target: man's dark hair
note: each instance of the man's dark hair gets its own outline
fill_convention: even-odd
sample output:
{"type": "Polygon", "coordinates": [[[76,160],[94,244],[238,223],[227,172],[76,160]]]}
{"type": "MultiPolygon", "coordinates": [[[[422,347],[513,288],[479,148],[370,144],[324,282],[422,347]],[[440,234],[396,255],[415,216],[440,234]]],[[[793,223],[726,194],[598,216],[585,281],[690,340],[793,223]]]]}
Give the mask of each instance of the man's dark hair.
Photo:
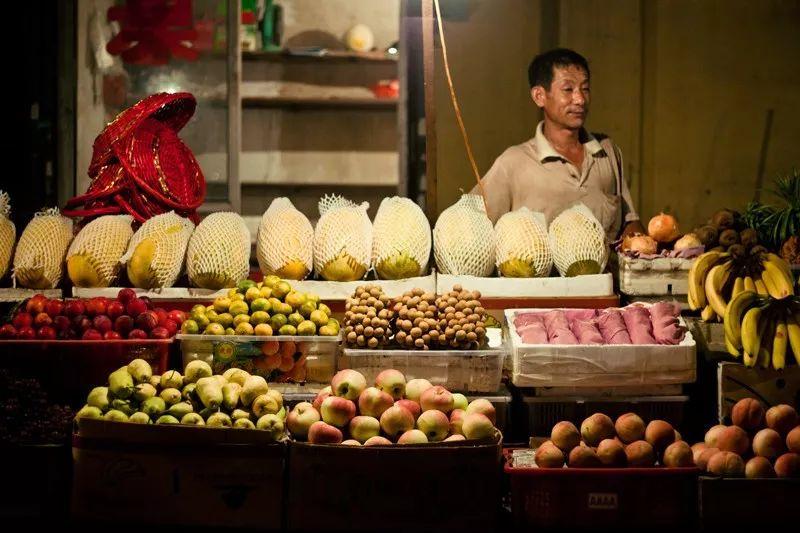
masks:
{"type": "Polygon", "coordinates": [[[553,79],[554,68],[559,67],[577,66],[586,71],[588,77],[591,74],[587,60],[583,56],[572,50],[564,48],[557,48],[538,55],[532,60],[528,68],[528,76],[530,87],[542,86],[549,91],[553,79]]]}

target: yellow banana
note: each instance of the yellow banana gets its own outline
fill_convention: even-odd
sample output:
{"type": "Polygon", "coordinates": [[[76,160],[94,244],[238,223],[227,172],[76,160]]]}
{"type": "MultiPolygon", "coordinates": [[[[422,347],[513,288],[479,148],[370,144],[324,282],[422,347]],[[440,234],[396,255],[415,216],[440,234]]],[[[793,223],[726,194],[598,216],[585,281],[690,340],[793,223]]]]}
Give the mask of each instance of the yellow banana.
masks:
{"type": "Polygon", "coordinates": [[[731,355],[737,358],[741,356],[741,353],[739,349],[732,345],[727,336],[725,338],[725,344],[727,352],[731,355]]]}
{"type": "Polygon", "coordinates": [[[738,351],[742,348],[742,339],[741,330],[742,316],[757,299],[758,295],[752,291],[744,291],[735,297],[729,302],[726,313],[724,317],[724,326],[726,341],[737,350],[737,353],[730,352],[733,355],[738,355],[738,351]]]}
{"type": "Polygon", "coordinates": [[[765,261],[763,264],[764,270],[762,274],[762,279],[770,296],[776,299],[783,299],[793,294],[793,279],[782,270],[782,268],[771,261],[765,261]]]}
{"type": "Polygon", "coordinates": [[[705,283],[708,271],[721,260],[729,257],[729,253],[717,252],[707,252],[695,259],[689,272],[689,289],[693,294],[693,302],[696,306],[692,310],[702,309],[706,306],[705,283]]]}
{"type": "Polygon", "coordinates": [[[735,298],[737,295],[745,290],[745,281],[743,277],[740,276],[735,279],[731,295],[731,299],[735,298]]]}
{"type": "Polygon", "coordinates": [[[772,365],[774,369],[779,370],[785,368],[788,335],[786,322],[781,321],[777,324],[772,347],[772,365]]]}
{"type": "Polygon", "coordinates": [[[694,292],[691,287],[691,284],[689,284],[689,290],[687,296],[687,302],[689,306],[690,309],[696,309],[698,308],[694,294],[694,292]]]}
{"type": "Polygon", "coordinates": [[[701,313],[701,319],[706,322],[713,322],[716,317],[716,313],[710,305],[706,305],[708,306],[704,307],[701,313]]]}
{"type": "Polygon", "coordinates": [[[762,262],[769,262],[777,266],[785,273],[788,278],[792,279],[791,267],[783,258],[776,254],[771,252],[766,254],[766,260],[762,262]]]}
{"type": "Polygon", "coordinates": [[[742,321],[741,330],[741,336],[743,351],[743,361],[746,366],[751,367],[755,366],[758,356],[760,348],[760,340],[759,321],[763,311],[761,307],[754,307],[746,312],[742,321]]]}
{"type": "Polygon", "coordinates": [[[766,369],[769,368],[771,360],[771,354],[773,350],[774,337],[776,328],[776,324],[769,319],[766,315],[762,315],[761,320],[761,332],[760,337],[761,341],[758,356],[758,362],[762,368],[766,369]]]}
{"type": "Polygon", "coordinates": [[[757,292],[756,285],[753,278],[747,275],[744,279],[744,290],[753,291],[753,292],[757,292]]]}
{"type": "Polygon", "coordinates": [[[787,322],[787,330],[788,338],[796,363],[800,366],[800,323],[796,317],[789,315],[787,322]]]}
{"type": "Polygon", "coordinates": [[[730,263],[722,263],[712,267],[707,276],[705,286],[705,291],[707,302],[714,310],[719,317],[724,317],[727,306],[727,302],[722,294],[722,290],[730,273],[730,263]]]}
{"type": "Polygon", "coordinates": [[[768,292],[765,285],[763,280],[760,277],[755,279],[755,289],[759,296],[767,296],[768,292]]]}

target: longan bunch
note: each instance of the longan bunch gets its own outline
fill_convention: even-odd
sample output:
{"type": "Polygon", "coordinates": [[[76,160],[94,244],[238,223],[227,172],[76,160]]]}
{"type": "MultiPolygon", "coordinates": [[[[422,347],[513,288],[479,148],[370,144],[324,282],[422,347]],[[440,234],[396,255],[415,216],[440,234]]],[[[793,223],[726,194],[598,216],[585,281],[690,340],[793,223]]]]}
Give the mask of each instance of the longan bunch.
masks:
{"type": "Polygon", "coordinates": [[[413,349],[426,350],[437,346],[441,338],[441,334],[438,327],[437,313],[435,295],[418,288],[404,294],[395,301],[393,308],[395,315],[395,343],[401,347],[413,349]]]}
{"type": "Polygon", "coordinates": [[[455,285],[452,291],[441,295],[436,301],[439,319],[438,324],[439,329],[442,333],[439,340],[439,346],[448,348],[464,350],[478,349],[484,345],[486,341],[485,309],[481,305],[480,299],[481,295],[479,291],[464,291],[461,285],[455,285]]]}
{"type": "Polygon", "coordinates": [[[375,285],[358,286],[353,295],[347,299],[344,326],[344,338],[347,345],[353,347],[376,349],[387,345],[392,337],[392,330],[391,325],[394,315],[391,304],[391,298],[384,294],[382,289],[375,285]]]}

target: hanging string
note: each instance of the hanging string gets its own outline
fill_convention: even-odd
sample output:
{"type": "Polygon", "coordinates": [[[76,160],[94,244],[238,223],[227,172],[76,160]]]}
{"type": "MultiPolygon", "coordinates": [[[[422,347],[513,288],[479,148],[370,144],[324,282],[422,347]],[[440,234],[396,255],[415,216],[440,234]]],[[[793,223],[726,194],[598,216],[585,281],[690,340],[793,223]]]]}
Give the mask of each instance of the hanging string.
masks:
{"type": "Polygon", "coordinates": [[[485,192],[472,150],[456,95],[450,70],[440,7],[439,0],[434,0],[435,9],[445,71],[451,99],[459,127],[465,146],[468,158],[483,200],[485,209],[488,215],[488,206],[485,192]]]}

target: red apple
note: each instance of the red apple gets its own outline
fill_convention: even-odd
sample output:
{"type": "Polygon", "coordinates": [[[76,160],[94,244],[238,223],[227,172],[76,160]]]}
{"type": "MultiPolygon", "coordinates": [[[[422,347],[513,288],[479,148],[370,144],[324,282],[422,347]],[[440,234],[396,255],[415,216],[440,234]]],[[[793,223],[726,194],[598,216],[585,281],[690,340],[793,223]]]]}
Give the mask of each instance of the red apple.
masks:
{"type": "Polygon", "coordinates": [[[118,332],[111,330],[110,331],[106,331],[103,335],[103,339],[106,340],[118,340],[122,339],[122,337],[118,332]]]}
{"type": "Polygon", "coordinates": [[[47,300],[45,296],[40,294],[36,294],[27,301],[26,306],[26,311],[34,316],[39,313],[44,312],[47,300]]]}
{"type": "Polygon", "coordinates": [[[379,418],[383,412],[393,405],[394,402],[391,395],[381,389],[374,387],[369,387],[362,392],[358,398],[358,406],[361,414],[364,415],[379,418]]]}
{"type": "Polygon", "coordinates": [[[353,401],[357,400],[360,394],[367,388],[366,379],[361,373],[351,369],[340,370],[332,379],[331,386],[334,395],[340,397],[353,401]]]}
{"type": "Polygon", "coordinates": [[[106,315],[97,315],[93,320],[93,325],[94,329],[97,329],[100,333],[104,333],[111,330],[113,325],[111,319],[106,315]]]}
{"type": "Polygon", "coordinates": [[[31,340],[35,339],[36,335],[36,331],[30,326],[25,326],[27,327],[20,328],[17,333],[17,338],[21,340],[31,340]]]}
{"type": "Polygon", "coordinates": [[[74,316],[72,324],[74,329],[81,334],[88,329],[92,328],[92,321],[85,315],[79,315],[75,317],[74,316]]]}
{"type": "Polygon", "coordinates": [[[160,307],[158,307],[152,310],[156,313],[156,314],[158,318],[158,325],[163,326],[163,323],[167,320],[168,316],[166,310],[160,307]]]}
{"type": "Polygon", "coordinates": [[[118,292],[117,299],[119,302],[126,306],[129,302],[136,298],[136,294],[134,290],[130,288],[123,288],[118,292]]]}
{"type": "Polygon", "coordinates": [[[17,329],[11,324],[5,324],[0,327],[0,339],[12,339],[16,338],[17,334],[17,329]]]}
{"type": "Polygon", "coordinates": [[[177,310],[171,310],[168,314],[168,318],[173,321],[180,326],[186,319],[186,315],[183,311],[175,309],[177,310]]]}
{"type": "Polygon", "coordinates": [[[152,300],[148,297],[147,296],[143,296],[139,298],[146,306],[148,310],[152,310],[153,308],[152,300]]]}
{"type": "Polygon", "coordinates": [[[65,313],[68,317],[73,318],[77,316],[85,314],[85,307],[84,303],[80,300],[68,300],[65,304],[65,313]]]}
{"type": "Polygon", "coordinates": [[[494,425],[496,422],[496,410],[492,403],[486,399],[482,398],[478,398],[470,402],[466,410],[465,409],[466,414],[480,413],[488,417],[494,425]]]}
{"type": "Polygon", "coordinates": [[[134,320],[128,315],[121,315],[115,319],[114,326],[114,330],[121,334],[124,338],[134,327],[134,320]]]}
{"type": "Polygon", "coordinates": [[[287,416],[286,424],[290,432],[295,439],[302,440],[307,440],[310,427],[313,423],[320,421],[320,415],[318,411],[314,409],[311,403],[306,402],[302,402],[297,404],[287,416]]]}
{"type": "Polygon", "coordinates": [[[53,318],[53,327],[58,331],[64,331],[70,328],[71,324],[70,320],[67,316],[63,315],[59,315],[53,318]]]}
{"type": "Polygon", "coordinates": [[[147,310],[147,305],[143,299],[139,298],[135,298],[126,304],[126,310],[127,314],[133,317],[136,317],[147,310]]]}
{"type": "Polygon", "coordinates": [[[150,333],[150,337],[156,339],[167,339],[171,336],[169,332],[166,328],[160,326],[156,326],[158,327],[153,328],[150,333]]]}
{"type": "Polygon", "coordinates": [[[86,311],[89,316],[94,316],[106,314],[109,301],[103,297],[97,297],[89,299],[86,303],[86,311]]]}
{"type": "Polygon", "coordinates": [[[102,334],[95,329],[91,328],[83,332],[82,340],[92,340],[90,341],[98,340],[102,340],[102,334]]]}
{"type": "Polygon", "coordinates": [[[395,405],[400,406],[406,409],[411,413],[415,420],[419,417],[422,411],[420,405],[416,402],[412,400],[406,399],[395,401],[395,405]]]}
{"type": "Polygon", "coordinates": [[[308,441],[315,444],[338,444],[342,442],[343,438],[342,432],[338,428],[321,421],[313,422],[308,431],[308,441]]]}
{"type": "Polygon", "coordinates": [[[12,321],[13,326],[17,329],[20,329],[24,327],[29,327],[33,325],[33,317],[30,313],[26,312],[18,312],[14,317],[12,321]]]}
{"type": "Polygon", "coordinates": [[[169,332],[169,336],[174,336],[177,332],[179,327],[177,323],[170,319],[166,319],[160,326],[167,330],[169,332]]]}
{"type": "Polygon", "coordinates": [[[436,442],[444,440],[448,435],[450,428],[450,422],[446,414],[438,410],[427,410],[422,413],[417,421],[417,428],[425,434],[429,442],[436,442]]]}
{"type": "Polygon", "coordinates": [[[38,329],[37,334],[37,338],[44,340],[55,340],[57,336],[56,331],[53,327],[48,325],[44,325],[38,329]]]}
{"type": "Polygon", "coordinates": [[[158,326],[158,317],[154,311],[145,311],[136,317],[135,321],[136,327],[145,331],[150,331],[158,326]]]}
{"type": "Polygon", "coordinates": [[[117,300],[112,300],[108,305],[107,309],[107,313],[109,317],[112,321],[125,313],[125,307],[123,303],[117,300]]]}
{"type": "Polygon", "coordinates": [[[336,396],[330,396],[322,402],[321,410],[322,420],[326,423],[341,428],[345,428],[356,413],[356,406],[352,401],[336,396]]]}
{"type": "Polygon", "coordinates": [[[409,430],[414,429],[415,422],[412,414],[406,409],[397,405],[394,405],[385,411],[380,418],[380,424],[382,429],[390,438],[395,439],[404,433],[409,430]]]}
{"type": "Polygon", "coordinates": [[[321,409],[322,402],[328,397],[332,395],[331,386],[327,386],[320,390],[315,398],[312,403],[312,406],[319,412],[321,409]]]}
{"type": "Polygon", "coordinates": [[[448,390],[441,386],[437,385],[427,389],[420,395],[420,404],[423,412],[430,410],[438,410],[448,415],[452,411],[454,404],[453,396],[448,390]]]}
{"type": "Polygon", "coordinates": [[[394,401],[402,399],[405,393],[406,381],[405,376],[399,371],[395,369],[388,369],[381,372],[376,376],[375,383],[375,387],[385,392],[391,396],[394,401]]]}
{"type": "Polygon", "coordinates": [[[130,339],[147,339],[148,337],[147,333],[144,331],[140,329],[133,329],[128,333],[127,338],[130,339]]]}
{"type": "Polygon", "coordinates": [[[417,378],[407,381],[405,389],[405,397],[410,400],[417,402],[419,402],[422,393],[433,386],[427,379],[417,378]]]}
{"type": "Polygon", "coordinates": [[[52,299],[46,302],[45,308],[45,312],[52,317],[55,317],[62,314],[64,310],[64,304],[62,300],[56,299],[52,299]]]}
{"type": "Polygon", "coordinates": [[[34,319],[34,326],[37,327],[48,326],[52,324],[52,318],[45,312],[41,312],[36,315],[34,319]]]}

